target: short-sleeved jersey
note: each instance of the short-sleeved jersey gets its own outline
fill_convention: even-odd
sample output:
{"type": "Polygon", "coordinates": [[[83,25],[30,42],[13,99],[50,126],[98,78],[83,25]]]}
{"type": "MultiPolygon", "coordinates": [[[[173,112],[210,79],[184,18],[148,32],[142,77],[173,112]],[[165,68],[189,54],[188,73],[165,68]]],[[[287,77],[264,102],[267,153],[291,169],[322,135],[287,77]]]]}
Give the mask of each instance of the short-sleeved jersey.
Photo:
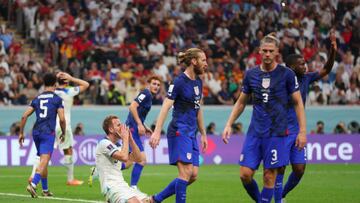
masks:
{"type": "Polygon", "coordinates": [[[33,135],[50,134],[54,134],[56,124],[57,112],[58,108],[63,108],[63,100],[57,95],[53,92],[46,91],[39,95],[33,100],[32,101],[30,105],[34,108],[36,115],[36,121],[33,128],[33,135]]]}
{"type": "Polygon", "coordinates": [[[197,127],[197,115],[200,108],[200,102],[202,95],[202,80],[198,77],[194,80],[192,80],[185,75],[185,72],[179,75],[169,87],[167,95],[168,99],[174,100],[172,119],[168,127],[167,136],[174,136],[179,132],[184,134],[188,136],[194,137],[196,133],[197,127]]]}
{"type": "MultiPolygon", "coordinates": [[[[147,89],[142,90],[134,100],[134,101],[138,103],[139,105],[137,109],[137,112],[142,123],[144,123],[145,120],[147,115],[151,108],[152,104],[152,95],[149,89],[145,88],[147,89]]],[[[137,124],[131,112],[129,112],[126,122],[126,125],[131,126],[137,126],[137,124]]]]}
{"type": "Polygon", "coordinates": [[[80,93],[80,89],[79,86],[74,87],[58,88],[55,91],[55,93],[63,99],[64,103],[64,112],[67,125],[69,125],[70,127],[71,121],[71,108],[73,105],[73,97],[79,94],[80,93]]]}
{"type": "Polygon", "coordinates": [[[289,103],[289,96],[300,89],[294,72],[288,68],[278,65],[275,69],[269,72],[264,72],[258,66],[247,71],[243,83],[242,92],[246,94],[252,94],[253,102],[253,111],[251,121],[247,135],[260,137],[279,136],[283,136],[287,135],[287,118],[289,103]]]}
{"type": "Polygon", "coordinates": [[[114,187],[129,186],[124,179],[121,169],[122,162],[111,157],[117,151],[121,150],[121,145],[112,143],[109,139],[103,138],[105,139],[100,140],[96,148],[96,168],[98,168],[101,191],[105,194],[108,188],[114,187]]]}
{"type": "MultiPolygon", "coordinates": [[[[320,79],[320,74],[317,72],[306,73],[303,77],[297,77],[299,83],[300,89],[301,94],[304,106],[305,106],[307,94],[309,89],[310,84],[320,79]]],[[[289,134],[297,134],[299,131],[299,127],[295,110],[293,105],[290,105],[288,115],[288,128],[289,134]]],[[[290,104],[291,102],[291,97],[290,99],[290,104]]]]}

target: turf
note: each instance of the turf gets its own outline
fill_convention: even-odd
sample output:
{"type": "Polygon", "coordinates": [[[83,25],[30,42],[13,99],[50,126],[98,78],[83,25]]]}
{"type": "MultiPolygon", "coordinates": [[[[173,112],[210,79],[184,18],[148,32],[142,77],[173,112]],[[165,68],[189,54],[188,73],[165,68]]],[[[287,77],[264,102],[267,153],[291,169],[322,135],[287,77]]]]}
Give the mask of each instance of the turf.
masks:
{"type": "MultiPolygon", "coordinates": [[[[360,202],[360,197],[359,193],[360,189],[360,165],[329,164],[327,165],[308,165],[305,175],[300,185],[287,196],[287,202],[312,202],[316,203],[341,202],[360,202]]],[[[214,166],[201,166],[198,179],[193,185],[188,187],[187,199],[189,203],[216,202],[227,202],[231,203],[244,202],[252,202],[243,188],[239,178],[239,167],[236,165],[222,165],[214,166]]],[[[105,201],[100,192],[99,183],[97,180],[91,188],[86,184],[76,187],[65,186],[65,168],[61,167],[49,167],[49,187],[56,197],[75,199],[92,200],[105,201]]],[[[152,194],[160,191],[176,176],[177,172],[175,167],[165,165],[145,166],[139,185],[142,191],[152,194]]],[[[31,169],[30,167],[0,167],[0,193],[6,193],[29,195],[25,190],[27,179],[31,169]]],[[[7,196],[0,194],[0,202],[62,202],[61,200],[41,199],[32,199],[29,197],[23,197],[7,196]]],[[[75,169],[76,177],[83,180],[87,180],[90,166],[82,166],[75,169]]],[[[261,177],[261,172],[258,172],[255,177],[261,187],[262,184],[261,177]]],[[[124,175],[128,181],[131,170],[125,170],[124,175]]],[[[173,197],[163,202],[175,202],[173,197]]],[[[290,167],[285,174],[288,175],[290,167]]]]}

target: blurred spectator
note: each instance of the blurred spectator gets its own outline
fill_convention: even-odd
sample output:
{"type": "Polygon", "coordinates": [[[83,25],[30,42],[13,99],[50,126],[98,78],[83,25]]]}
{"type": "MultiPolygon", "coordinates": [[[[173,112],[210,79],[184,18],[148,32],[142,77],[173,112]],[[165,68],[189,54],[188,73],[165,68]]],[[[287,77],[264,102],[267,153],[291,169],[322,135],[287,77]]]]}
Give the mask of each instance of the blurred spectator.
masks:
{"type": "Polygon", "coordinates": [[[334,134],[347,134],[348,132],[348,128],[347,130],[346,125],[345,123],[341,121],[342,122],[340,122],[335,126],[334,130],[334,134]]]}
{"type": "Polygon", "coordinates": [[[324,122],[322,121],[317,121],[316,125],[316,129],[312,130],[311,133],[312,134],[324,134],[324,127],[325,129],[324,122]]]}
{"type": "Polygon", "coordinates": [[[216,124],[214,122],[210,122],[208,126],[206,127],[206,131],[207,135],[219,135],[216,131],[216,124]]]}
{"type": "Polygon", "coordinates": [[[308,99],[309,105],[314,105],[318,106],[319,105],[326,105],[327,103],[327,98],[323,93],[320,88],[319,84],[316,81],[313,85],[313,91],[310,91],[309,94],[309,101],[308,99]]]}
{"type": "Polygon", "coordinates": [[[245,134],[243,132],[243,124],[241,122],[237,122],[233,124],[232,127],[232,133],[235,135],[241,135],[245,134]]]}
{"type": "Polygon", "coordinates": [[[355,81],[350,83],[350,87],[351,88],[347,89],[346,94],[346,103],[350,105],[353,105],[360,104],[360,96],[359,87],[358,89],[357,85],[355,81]]]}
{"type": "Polygon", "coordinates": [[[5,91],[5,85],[4,83],[0,81],[0,106],[4,105],[8,105],[11,104],[10,96],[9,95],[7,91],[5,91]]]}
{"type": "Polygon", "coordinates": [[[10,127],[9,135],[14,136],[16,136],[14,135],[18,136],[20,132],[20,121],[16,121],[18,122],[14,122],[10,127]]]}
{"type": "Polygon", "coordinates": [[[360,133],[360,126],[358,122],[356,121],[351,121],[348,125],[349,133],[354,134],[360,133]]]}
{"type": "Polygon", "coordinates": [[[75,128],[73,134],[76,136],[83,136],[85,135],[84,130],[84,128],[83,123],[78,123],[75,128]]]}

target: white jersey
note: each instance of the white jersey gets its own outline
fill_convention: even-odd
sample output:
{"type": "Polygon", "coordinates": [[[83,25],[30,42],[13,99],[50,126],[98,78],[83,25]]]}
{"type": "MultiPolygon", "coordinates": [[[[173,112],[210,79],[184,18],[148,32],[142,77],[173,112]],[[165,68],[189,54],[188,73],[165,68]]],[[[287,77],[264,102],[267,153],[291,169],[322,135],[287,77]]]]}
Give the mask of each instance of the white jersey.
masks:
{"type": "MultiPolygon", "coordinates": [[[[73,97],[79,94],[80,93],[80,89],[79,86],[77,86],[75,87],[57,88],[55,91],[55,93],[63,99],[64,103],[64,110],[65,118],[67,126],[71,126],[71,108],[73,105],[73,97]]],[[[57,128],[60,128],[58,118],[57,119],[57,128]]]]}
{"type": "Polygon", "coordinates": [[[117,146],[109,140],[105,138],[100,141],[97,145],[96,152],[96,167],[98,171],[99,175],[100,184],[102,193],[106,194],[109,189],[113,187],[129,187],[125,180],[124,181],[123,175],[121,169],[122,162],[111,157],[113,153],[121,150],[121,146],[117,146]]]}

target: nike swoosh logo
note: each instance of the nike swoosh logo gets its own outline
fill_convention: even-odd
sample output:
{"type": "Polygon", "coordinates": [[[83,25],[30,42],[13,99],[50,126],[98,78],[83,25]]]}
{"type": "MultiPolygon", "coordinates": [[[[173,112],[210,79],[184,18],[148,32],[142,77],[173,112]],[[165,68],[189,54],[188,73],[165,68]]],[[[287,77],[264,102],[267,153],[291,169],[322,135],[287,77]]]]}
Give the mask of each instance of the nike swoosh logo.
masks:
{"type": "Polygon", "coordinates": [[[279,162],[277,161],[273,162],[271,162],[271,165],[273,165],[279,162]]]}

